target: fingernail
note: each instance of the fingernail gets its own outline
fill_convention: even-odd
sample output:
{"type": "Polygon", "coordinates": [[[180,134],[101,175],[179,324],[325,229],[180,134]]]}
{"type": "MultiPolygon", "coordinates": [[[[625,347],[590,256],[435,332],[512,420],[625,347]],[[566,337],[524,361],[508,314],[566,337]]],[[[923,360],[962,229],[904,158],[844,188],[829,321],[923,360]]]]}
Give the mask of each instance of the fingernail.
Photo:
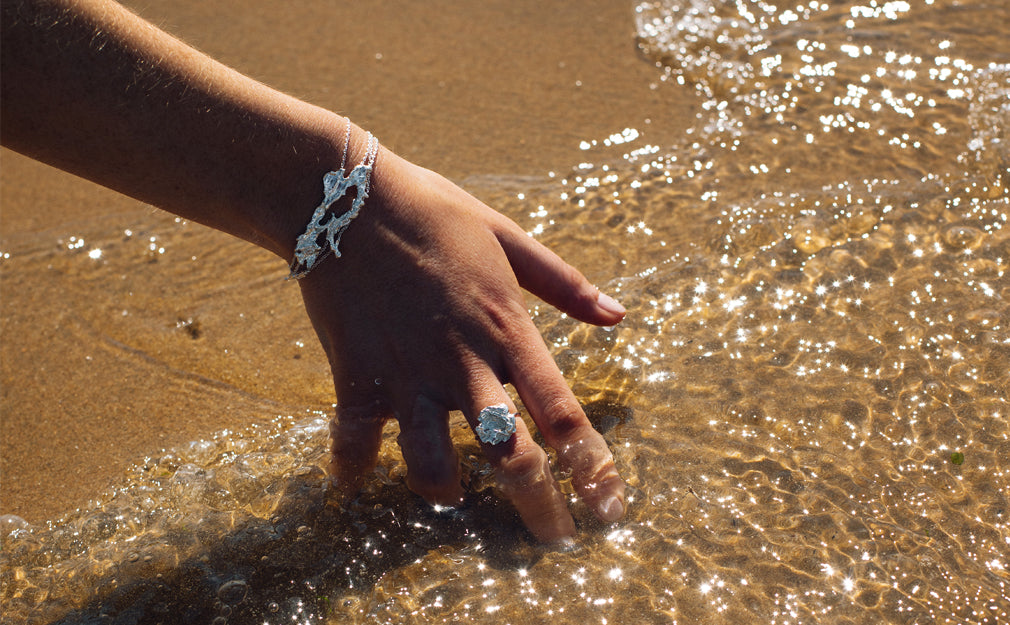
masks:
{"type": "Polygon", "coordinates": [[[613,522],[618,520],[624,515],[624,505],[618,497],[614,496],[601,503],[599,507],[599,512],[602,519],[607,522],[613,522]]]}
{"type": "Polygon", "coordinates": [[[600,307],[609,313],[622,316],[626,314],[626,309],[621,304],[611,297],[601,292],[600,291],[597,302],[600,307]]]}

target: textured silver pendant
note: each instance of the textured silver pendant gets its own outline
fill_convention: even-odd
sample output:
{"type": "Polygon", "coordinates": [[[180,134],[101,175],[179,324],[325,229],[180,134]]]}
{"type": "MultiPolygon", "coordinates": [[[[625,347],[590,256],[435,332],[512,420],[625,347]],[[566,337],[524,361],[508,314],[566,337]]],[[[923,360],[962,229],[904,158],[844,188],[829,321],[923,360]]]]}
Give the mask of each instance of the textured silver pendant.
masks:
{"type": "Polygon", "coordinates": [[[291,277],[297,278],[307,273],[330,252],[340,258],[339,244],[342,235],[352,221],[358,214],[368,195],[369,187],[369,179],[372,169],[371,165],[359,164],[346,176],[343,170],[326,173],[323,179],[324,191],[324,200],[316,209],[304,233],[298,237],[295,249],[295,256],[291,271],[291,277]],[[356,191],[350,209],[339,216],[328,210],[353,187],[356,191]],[[325,235],[322,246],[319,238],[325,235]]]}
{"type": "MultiPolygon", "coordinates": [[[[357,216],[369,194],[370,178],[379,148],[378,140],[368,133],[366,153],[363,159],[349,174],[345,173],[345,159],[337,171],[328,172],[323,176],[324,199],[316,208],[306,229],[297,239],[288,279],[298,279],[306,275],[330,253],[340,258],[339,243],[350,222],[357,216]],[[355,189],[355,194],[347,211],[339,215],[330,212],[330,208],[348,193],[351,188],[355,189]]],[[[344,156],[346,160],[351,125],[348,119],[345,133],[344,156]]]]}

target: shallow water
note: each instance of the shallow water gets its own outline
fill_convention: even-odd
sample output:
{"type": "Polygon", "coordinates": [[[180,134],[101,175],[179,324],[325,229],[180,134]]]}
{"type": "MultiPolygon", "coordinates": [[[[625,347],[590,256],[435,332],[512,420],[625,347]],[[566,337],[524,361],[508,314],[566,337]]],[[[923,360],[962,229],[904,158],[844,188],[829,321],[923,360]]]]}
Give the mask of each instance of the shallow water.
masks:
{"type": "MultiPolygon", "coordinates": [[[[5,519],[2,560],[3,622],[426,623],[436,622],[555,623],[993,623],[1010,621],[1010,276],[1010,145],[1009,3],[897,2],[785,4],[691,0],[639,5],[635,12],[643,55],[656,64],[656,87],[675,99],[694,89],[706,102],[694,125],[677,145],[649,145],[640,138],[663,119],[630,119],[610,137],[585,137],[585,161],[539,180],[480,177],[466,183],[622,299],[630,314],[618,328],[595,330],[533,303],[535,318],[590,417],[607,438],[632,489],[627,519],[602,527],[574,503],[581,530],[577,549],[562,554],[532,544],[509,508],[495,499],[487,466],[460,418],[453,427],[473,494],[464,509],[448,512],[429,509],[402,486],[403,465],[390,427],[377,473],[362,496],[341,510],[325,488],[326,414],[298,414],[182,447],[139,466],[104,501],[42,527],[5,519]]],[[[202,254],[204,229],[157,214],[126,232],[99,223],[55,253],[43,245],[2,261],[13,272],[56,267],[84,284],[107,283],[128,306],[86,312],[70,321],[84,352],[130,349],[141,369],[165,342],[214,336],[213,348],[195,340],[192,362],[174,363],[180,393],[219,394],[232,410],[275,414],[279,408],[256,395],[250,371],[214,384],[199,374],[235,334],[254,326],[293,354],[288,367],[321,380],[317,359],[297,357],[312,337],[298,334],[296,294],[273,295],[284,268],[236,243],[213,252],[218,272],[235,278],[209,293],[204,275],[184,260],[202,254]],[[181,316],[172,332],[155,329],[145,314],[164,297],[201,317],[181,316]],[[262,307],[225,322],[229,291],[263,291],[262,307]],[[155,265],[175,278],[167,293],[143,295],[144,267],[155,265]]]]}

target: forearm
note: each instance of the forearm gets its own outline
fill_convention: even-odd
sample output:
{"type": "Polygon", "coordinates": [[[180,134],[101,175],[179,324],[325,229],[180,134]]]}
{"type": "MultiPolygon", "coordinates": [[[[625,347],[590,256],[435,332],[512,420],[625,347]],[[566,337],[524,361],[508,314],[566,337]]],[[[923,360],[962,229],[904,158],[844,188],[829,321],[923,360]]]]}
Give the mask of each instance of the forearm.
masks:
{"type": "MultiPolygon", "coordinates": [[[[108,0],[5,0],[2,6],[2,141],[5,146],[166,210],[254,242],[289,260],[295,239],[321,197],[322,174],[339,166],[343,146],[344,119],[278,92],[221,65],[108,0]]],[[[356,128],[350,158],[361,142],[356,128]]]]}

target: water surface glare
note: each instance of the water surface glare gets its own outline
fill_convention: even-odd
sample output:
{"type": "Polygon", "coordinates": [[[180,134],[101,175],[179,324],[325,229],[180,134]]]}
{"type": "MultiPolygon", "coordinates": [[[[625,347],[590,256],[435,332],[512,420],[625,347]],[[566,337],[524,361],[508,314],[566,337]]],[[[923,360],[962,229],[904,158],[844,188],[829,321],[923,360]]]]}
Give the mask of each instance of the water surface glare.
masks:
{"type": "MultiPolygon", "coordinates": [[[[3,622],[402,623],[997,623],[1010,621],[1010,149],[1010,3],[942,0],[811,2],[685,0],[643,3],[634,8],[640,48],[657,69],[655,87],[674,99],[696,91],[705,105],[678,145],[650,145],[640,130],[665,121],[632,119],[608,137],[586,137],[584,162],[539,181],[471,180],[474,189],[592,277],[630,309],[626,322],[612,329],[591,328],[532,302],[534,318],[594,424],[604,433],[631,488],[627,519],[602,527],[572,498],[581,531],[576,549],[559,553],[533,545],[509,507],[494,496],[488,467],[461,419],[452,422],[472,494],[462,509],[431,510],[406,490],[394,432],[388,431],[378,470],[362,496],[341,508],[325,484],[326,414],[297,415],[195,443],[139,465],[105,501],[41,528],[6,517],[1,555],[3,622]]],[[[60,250],[2,255],[12,273],[53,264],[85,280],[117,281],[142,259],[169,257],[183,289],[202,289],[185,260],[201,248],[199,228],[155,215],[140,234],[98,231],[64,242],[60,250]]],[[[236,260],[244,243],[218,253],[243,289],[273,289],[284,268],[236,260]]],[[[115,336],[141,331],[127,312],[98,332],[81,320],[84,339],[115,347],[115,336]]],[[[191,335],[201,327],[184,317],[177,330],[191,335]]]]}

